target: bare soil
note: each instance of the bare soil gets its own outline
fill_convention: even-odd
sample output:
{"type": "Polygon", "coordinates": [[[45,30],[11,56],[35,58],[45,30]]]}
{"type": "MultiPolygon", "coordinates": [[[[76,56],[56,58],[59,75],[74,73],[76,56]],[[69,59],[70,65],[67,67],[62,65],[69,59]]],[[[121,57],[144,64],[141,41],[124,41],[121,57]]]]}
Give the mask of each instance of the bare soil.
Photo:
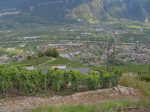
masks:
{"type": "MultiPolygon", "coordinates": [[[[136,100],[136,101],[140,100],[143,96],[141,92],[135,89],[119,86],[118,87],[111,89],[113,88],[106,89],[102,89],[94,91],[90,91],[86,92],[78,93],[68,96],[64,96],[46,97],[31,97],[21,96],[7,97],[3,99],[0,99],[0,112],[26,112],[37,107],[41,105],[54,105],[71,104],[88,104],[99,103],[104,102],[110,100],[116,100],[123,99],[136,100]]],[[[137,112],[146,112],[144,111],[134,111],[137,112]]],[[[149,110],[148,112],[150,112],[149,110]]]]}

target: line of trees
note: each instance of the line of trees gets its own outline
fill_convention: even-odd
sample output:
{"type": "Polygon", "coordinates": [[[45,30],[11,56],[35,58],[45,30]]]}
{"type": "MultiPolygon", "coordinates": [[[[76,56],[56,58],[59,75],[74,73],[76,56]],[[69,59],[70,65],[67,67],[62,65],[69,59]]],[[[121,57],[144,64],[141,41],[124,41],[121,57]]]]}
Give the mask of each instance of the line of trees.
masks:
{"type": "Polygon", "coordinates": [[[86,88],[86,90],[95,90],[99,88],[106,88],[116,86],[118,82],[119,78],[121,74],[120,72],[116,72],[110,73],[105,72],[97,73],[93,71],[90,72],[86,75],[81,74],[79,71],[69,71],[55,70],[47,69],[47,72],[43,72],[43,69],[33,70],[34,71],[29,71],[24,68],[18,67],[20,66],[14,66],[8,65],[6,66],[0,66],[0,94],[5,94],[3,95],[14,93],[26,95],[35,95],[39,93],[49,92],[53,94],[61,93],[63,91],[68,91],[77,92],[79,91],[81,86],[86,88]]]}

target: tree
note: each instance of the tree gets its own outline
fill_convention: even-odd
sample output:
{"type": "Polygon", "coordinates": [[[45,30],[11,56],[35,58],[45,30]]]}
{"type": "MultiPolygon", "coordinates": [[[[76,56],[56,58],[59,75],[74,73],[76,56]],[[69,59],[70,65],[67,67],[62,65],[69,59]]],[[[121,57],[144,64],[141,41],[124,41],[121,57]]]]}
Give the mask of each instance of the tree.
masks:
{"type": "Polygon", "coordinates": [[[45,56],[45,52],[39,51],[41,52],[38,52],[37,56],[38,54],[38,57],[42,57],[45,56]]]}
{"type": "Polygon", "coordinates": [[[59,51],[55,48],[51,49],[53,48],[49,48],[45,51],[45,55],[49,57],[54,57],[55,58],[59,57],[59,51]]]}
{"type": "Polygon", "coordinates": [[[27,60],[31,60],[32,58],[32,56],[27,56],[27,60]]]}

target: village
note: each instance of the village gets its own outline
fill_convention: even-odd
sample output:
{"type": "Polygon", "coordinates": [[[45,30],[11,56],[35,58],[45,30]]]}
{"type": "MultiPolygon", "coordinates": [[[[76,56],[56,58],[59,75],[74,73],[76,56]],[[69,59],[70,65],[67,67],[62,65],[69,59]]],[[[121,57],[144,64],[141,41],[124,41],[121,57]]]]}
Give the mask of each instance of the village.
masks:
{"type": "MultiPolygon", "coordinates": [[[[129,36],[126,40],[122,41],[120,35],[125,35],[125,34],[130,32],[131,31],[127,28],[128,29],[123,29],[113,28],[111,27],[115,27],[112,25],[102,24],[100,25],[89,25],[87,26],[73,25],[69,27],[65,28],[59,28],[59,31],[54,31],[56,30],[49,31],[49,36],[54,34],[53,33],[59,37],[57,38],[62,37],[59,39],[55,39],[55,36],[51,38],[42,35],[34,36],[15,37],[15,39],[11,38],[10,39],[6,41],[1,41],[5,39],[4,38],[0,37],[0,44],[2,45],[1,49],[0,50],[0,64],[5,64],[11,62],[15,62],[19,61],[20,62],[26,60],[29,56],[34,55],[41,51],[44,51],[49,48],[56,48],[59,52],[61,57],[68,59],[72,61],[85,64],[91,66],[95,66],[102,65],[106,64],[107,59],[110,55],[114,55],[114,60],[119,63],[118,65],[129,62],[134,64],[141,63],[149,63],[150,61],[150,46],[149,42],[145,43],[138,41],[136,37],[129,36]],[[113,46],[108,46],[109,42],[113,42],[113,46]],[[56,32],[60,32],[57,35],[56,32]],[[3,49],[3,46],[7,46],[5,47],[3,49]],[[1,52],[5,50],[5,52],[1,52]],[[127,41],[130,40],[130,42],[127,41]]],[[[134,31],[138,32],[142,32],[145,31],[141,28],[142,29],[137,29],[134,31]]],[[[11,31],[7,32],[4,33],[11,33],[11,31]]]]}
{"type": "MultiPolygon", "coordinates": [[[[45,44],[36,47],[37,51],[43,51],[47,49],[48,48],[55,48],[60,52],[60,56],[62,57],[70,60],[73,61],[86,64],[87,65],[100,65],[104,64],[107,60],[108,54],[111,55],[112,51],[113,48],[110,48],[108,52],[108,44],[107,42],[92,42],[88,41],[88,42],[83,41],[79,42],[73,42],[69,41],[71,42],[62,42],[55,44],[53,43],[49,44],[45,44]]],[[[129,62],[131,62],[135,64],[138,63],[149,63],[150,61],[150,45],[133,43],[134,44],[128,44],[123,43],[125,44],[120,45],[122,44],[115,45],[115,59],[116,61],[120,61],[124,63],[129,62]]],[[[6,55],[8,54],[2,55],[0,57],[0,63],[3,64],[7,63],[10,61],[14,62],[17,61],[21,61],[26,60],[29,55],[32,55],[27,51],[20,54],[12,56],[13,57],[6,55]]],[[[33,54],[35,54],[34,52],[33,54]]]]}

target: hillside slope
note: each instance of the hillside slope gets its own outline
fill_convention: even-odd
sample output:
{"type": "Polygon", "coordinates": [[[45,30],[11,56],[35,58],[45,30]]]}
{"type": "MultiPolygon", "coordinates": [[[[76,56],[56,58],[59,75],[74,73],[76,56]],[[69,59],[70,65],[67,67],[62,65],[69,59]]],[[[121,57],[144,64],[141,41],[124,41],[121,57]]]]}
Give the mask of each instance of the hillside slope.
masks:
{"type": "Polygon", "coordinates": [[[16,25],[23,24],[45,24],[45,25],[49,23],[73,23],[77,21],[82,21],[92,23],[96,23],[101,21],[120,20],[125,19],[130,20],[145,21],[149,22],[148,21],[150,18],[150,1],[148,0],[43,0],[12,0],[1,0],[0,3],[0,23],[4,25],[8,26],[12,23],[16,23],[16,25]]]}
{"type": "Polygon", "coordinates": [[[85,3],[79,6],[73,10],[73,16],[76,18],[82,18],[89,21],[90,20],[97,21],[118,20],[123,19],[132,20],[145,21],[149,20],[150,16],[150,1],[148,0],[92,0],[92,1],[85,3]]]}

